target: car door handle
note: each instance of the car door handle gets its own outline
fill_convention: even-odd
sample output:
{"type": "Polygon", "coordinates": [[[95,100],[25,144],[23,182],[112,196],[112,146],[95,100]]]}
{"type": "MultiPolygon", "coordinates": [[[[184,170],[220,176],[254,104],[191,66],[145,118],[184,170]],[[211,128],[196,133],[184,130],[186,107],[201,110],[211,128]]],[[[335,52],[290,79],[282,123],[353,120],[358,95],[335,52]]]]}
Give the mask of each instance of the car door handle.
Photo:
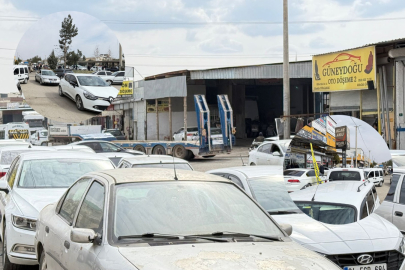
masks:
{"type": "Polygon", "coordinates": [[[402,217],[403,216],[403,212],[395,211],[395,215],[398,216],[402,217]]]}
{"type": "Polygon", "coordinates": [[[49,233],[49,227],[47,225],[45,228],[45,232],[48,233],[49,233]]]}
{"type": "Polygon", "coordinates": [[[65,248],[68,249],[70,248],[70,242],[66,241],[64,243],[65,248]]]}

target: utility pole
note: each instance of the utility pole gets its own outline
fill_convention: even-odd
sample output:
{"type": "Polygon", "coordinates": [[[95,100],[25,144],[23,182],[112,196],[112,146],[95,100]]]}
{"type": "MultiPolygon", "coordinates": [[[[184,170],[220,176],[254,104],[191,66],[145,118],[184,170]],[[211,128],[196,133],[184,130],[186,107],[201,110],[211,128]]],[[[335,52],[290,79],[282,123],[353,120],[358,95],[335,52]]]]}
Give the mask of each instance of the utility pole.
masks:
{"type": "Polygon", "coordinates": [[[369,168],[371,168],[370,162],[371,160],[370,152],[371,152],[369,149],[369,159],[368,157],[369,161],[368,164],[369,162],[369,168]]]}
{"type": "Polygon", "coordinates": [[[289,119],[290,111],[290,94],[289,71],[289,55],[288,32],[288,0],[283,0],[283,90],[284,100],[283,104],[284,126],[284,139],[290,139],[290,117],[289,119]]]}
{"type": "Polygon", "coordinates": [[[355,137],[355,155],[356,159],[355,164],[355,168],[357,168],[357,128],[361,125],[356,125],[355,128],[356,128],[355,137]]]}

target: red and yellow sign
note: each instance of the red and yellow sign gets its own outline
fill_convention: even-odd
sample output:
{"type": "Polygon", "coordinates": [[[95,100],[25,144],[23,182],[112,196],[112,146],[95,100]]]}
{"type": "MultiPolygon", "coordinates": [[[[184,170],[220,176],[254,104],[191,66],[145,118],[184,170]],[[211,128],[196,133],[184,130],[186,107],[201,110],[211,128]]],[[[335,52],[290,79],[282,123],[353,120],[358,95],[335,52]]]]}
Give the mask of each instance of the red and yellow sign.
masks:
{"type": "Polygon", "coordinates": [[[313,56],[312,61],[313,71],[312,69],[313,79],[313,92],[331,92],[338,91],[359,90],[368,89],[367,81],[373,81],[375,86],[376,80],[376,61],[375,46],[366,47],[340,52],[327,54],[323,55],[313,56]]]}

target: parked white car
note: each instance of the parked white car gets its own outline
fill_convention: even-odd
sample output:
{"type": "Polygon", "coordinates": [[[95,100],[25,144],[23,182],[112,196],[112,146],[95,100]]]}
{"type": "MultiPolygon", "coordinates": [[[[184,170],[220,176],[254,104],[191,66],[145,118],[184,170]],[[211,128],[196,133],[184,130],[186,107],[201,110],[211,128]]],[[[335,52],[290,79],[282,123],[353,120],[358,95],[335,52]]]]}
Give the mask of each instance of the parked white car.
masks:
{"type": "Polygon", "coordinates": [[[390,188],[384,200],[380,206],[375,212],[377,214],[381,216],[394,224],[401,232],[405,234],[405,183],[404,179],[405,173],[405,167],[397,167],[393,168],[393,172],[391,180],[390,188]]]}
{"type": "Polygon", "coordinates": [[[315,173],[316,172],[312,169],[305,169],[295,168],[293,169],[288,169],[284,171],[284,181],[288,192],[294,192],[313,185],[317,185],[317,181],[315,173]]]}
{"type": "MultiPolygon", "coordinates": [[[[195,140],[196,141],[199,139],[198,134],[198,127],[193,126],[191,127],[187,127],[187,141],[191,141],[195,140]]],[[[183,141],[185,140],[184,127],[183,127],[173,134],[173,140],[176,141],[183,141]]]]}
{"type": "Polygon", "coordinates": [[[68,97],[74,101],[78,110],[88,110],[97,112],[101,112],[108,108],[111,104],[118,94],[119,90],[114,87],[109,86],[104,80],[95,75],[89,74],[75,74],[66,74],[64,78],[60,80],[59,89],[59,95],[68,97]]]}
{"type": "Polygon", "coordinates": [[[134,155],[129,153],[123,152],[100,152],[97,154],[102,155],[108,158],[113,162],[115,166],[117,166],[123,158],[129,158],[134,157],[134,155]]]}
{"type": "Polygon", "coordinates": [[[186,170],[193,170],[192,166],[184,159],[177,158],[165,155],[137,155],[139,156],[134,156],[122,158],[117,167],[118,168],[168,168],[186,170]]]}
{"type": "Polygon", "coordinates": [[[95,153],[95,151],[89,147],[88,146],[80,145],[56,145],[58,146],[53,146],[51,147],[57,151],[79,151],[91,153],[95,153]]]}
{"type": "Polygon", "coordinates": [[[62,197],[59,202],[46,207],[41,211],[35,238],[35,243],[40,269],[107,269],[111,270],[150,269],[176,269],[191,270],[200,266],[200,269],[262,269],[277,265],[285,269],[308,269],[331,270],[339,269],[334,264],[325,258],[301,247],[289,239],[290,226],[276,224],[268,214],[255,202],[228,180],[199,172],[177,170],[177,180],[172,169],[137,169],[112,170],[87,174],[78,180],[62,197]]]}
{"type": "Polygon", "coordinates": [[[112,72],[103,70],[104,71],[97,71],[93,73],[93,74],[98,76],[104,79],[105,78],[107,77],[105,76],[111,76],[113,73],[112,72]]]}
{"type": "Polygon", "coordinates": [[[92,71],[96,71],[94,72],[98,71],[101,71],[102,69],[102,67],[100,66],[94,66],[89,69],[92,71]]]}
{"type": "Polygon", "coordinates": [[[0,201],[1,227],[0,233],[2,241],[3,261],[4,269],[15,269],[16,265],[34,265],[38,263],[35,251],[34,238],[36,227],[36,223],[39,213],[45,206],[58,200],[70,185],[81,176],[89,172],[115,168],[110,160],[102,156],[95,154],[80,152],[63,152],[52,151],[48,152],[30,152],[22,153],[14,159],[7,174],[0,181],[0,201]]]}
{"type": "Polygon", "coordinates": [[[29,73],[28,66],[26,65],[14,65],[13,68],[14,79],[16,79],[21,83],[27,84],[29,79],[29,73]]]}
{"type": "Polygon", "coordinates": [[[100,140],[82,140],[84,141],[80,141],[69,144],[70,146],[75,145],[81,145],[89,147],[95,151],[97,153],[127,153],[133,155],[146,155],[143,152],[135,150],[123,148],[111,142],[100,140]]]}
{"type": "MultiPolygon", "coordinates": [[[[223,139],[222,129],[220,128],[212,128],[210,129],[210,133],[211,141],[213,146],[218,145],[220,145],[224,144],[223,139]]],[[[192,141],[197,141],[199,140],[198,129],[197,127],[197,131],[192,137],[192,141]]],[[[183,132],[183,136],[184,138],[184,134],[183,132]]]]}
{"type": "Polygon", "coordinates": [[[48,135],[48,130],[46,129],[42,129],[44,130],[36,130],[34,134],[32,134],[30,140],[32,144],[32,145],[41,146],[41,145],[43,146],[47,145],[48,140],[49,142],[48,135]]]}
{"type": "Polygon", "coordinates": [[[35,75],[35,81],[40,83],[41,85],[46,84],[53,84],[58,85],[60,82],[60,78],[51,70],[40,70],[42,71],[37,71],[35,75]]]}
{"type": "MultiPolygon", "coordinates": [[[[293,228],[291,238],[296,242],[309,249],[317,252],[337,264],[343,269],[364,270],[373,269],[403,269],[404,265],[404,238],[396,227],[377,215],[372,213],[366,218],[344,225],[333,225],[320,222],[304,214],[290,198],[295,194],[303,191],[299,191],[288,194],[283,179],[282,175],[277,175],[277,170],[267,170],[270,172],[267,176],[251,177],[249,171],[250,167],[240,167],[238,168],[227,168],[215,170],[208,172],[223,176],[229,179],[229,175],[238,176],[239,186],[251,196],[280,224],[291,224],[293,228]],[[368,261],[362,261],[358,258],[368,258],[368,261]],[[363,266],[360,262],[366,263],[363,266]],[[244,177],[240,173],[248,176],[244,177]]],[[[348,197],[367,196],[374,187],[370,182],[366,186],[362,185],[362,191],[355,195],[350,191],[348,197]]],[[[355,192],[362,183],[354,181],[355,192]]],[[[349,182],[341,182],[339,184],[348,186],[349,182]]],[[[345,216],[336,216],[336,222],[341,218],[345,216]]],[[[329,186],[325,185],[318,185],[319,188],[329,186]]],[[[261,169],[261,165],[254,168],[261,169]]],[[[317,187],[310,187],[307,189],[314,189],[317,187]]],[[[350,199],[344,203],[351,203],[350,199]]]]}
{"type": "Polygon", "coordinates": [[[382,187],[384,182],[384,174],[382,169],[372,168],[366,168],[364,169],[365,177],[379,187],[382,187]]]}
{"type": "Polygon", "coordinates": [[[87,70],[87,68],[83,66],[79,65],[77,65],[76,69],[79,70],[87,70]]]}
{"type": "Polygon", "coordinates": [[[334,168],[336,169],[331,169],[327,171],[327,177],[326,177],[329,182],[336,181],[363,181],[363,182],[367,179],[367,175],[365,173],[363,169],[353,168],[334,168]]]}
{"type": "Polygon", "coordinates": [[[12,146],[4,147],[0,148],[0,178],[4,176],[7,172],[11,164],[15,157],[22,153],[34,151],[52,151],[53,149],[46,147],[40,147],[35,146],[31,147],[25,145],[23,146],[12,146]]]}
{"type": "Polygon", "coordinates": [[[106,81],[109,85],[116,84],[122,84],[124,80],[125,75],[125,71],[118,71],[108,76],[103,76],[102,79],[106,81]]]}
{"type": "Polygon", "coordinates": [[[290,144],[291,140],[280,140],[276,141],[272,141],[264,142],[258,147],[253,149],[249,152],[249,165],[283,165],[284,161],[284,157],[290,144]]]}

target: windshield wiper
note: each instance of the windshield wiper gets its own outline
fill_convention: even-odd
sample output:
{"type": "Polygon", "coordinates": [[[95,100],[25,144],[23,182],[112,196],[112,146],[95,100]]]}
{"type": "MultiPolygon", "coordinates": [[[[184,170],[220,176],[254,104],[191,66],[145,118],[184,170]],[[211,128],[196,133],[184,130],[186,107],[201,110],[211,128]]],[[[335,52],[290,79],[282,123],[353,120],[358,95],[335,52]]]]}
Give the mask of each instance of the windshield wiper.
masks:
{"type": "Polygon", "coordinates": [[[154,238],[175,239],[180,240],[185,239],[201,239],[218,242],[228,242],[228,240],[219,238],[209,237],[194,235],[178,235],[170,234],[150,233],[143,233],[145,234],[137,235],[130,235],[120,236],[119,235],[118,240],[127,239],[135,239],[150,238],[154,238]]]}
{"type": "Polygon", "coordinates": [[[300,212],[294,211],[281,210],[279,211],[269,211],[268,213],[271,215],[286,214],[297,214],[300,212]]]}
{"type": "Polygon", "coordinates": [[[274,236],[269,236],[253,234],[243,233],[234,232],[224,231],[217,231],[219,232],[214,232],[209,235],[216,236],[226,236],[245,237],[254,237],[261,238],[273,241],[284,241],[280,238],[282,237],[274,236]]]}

